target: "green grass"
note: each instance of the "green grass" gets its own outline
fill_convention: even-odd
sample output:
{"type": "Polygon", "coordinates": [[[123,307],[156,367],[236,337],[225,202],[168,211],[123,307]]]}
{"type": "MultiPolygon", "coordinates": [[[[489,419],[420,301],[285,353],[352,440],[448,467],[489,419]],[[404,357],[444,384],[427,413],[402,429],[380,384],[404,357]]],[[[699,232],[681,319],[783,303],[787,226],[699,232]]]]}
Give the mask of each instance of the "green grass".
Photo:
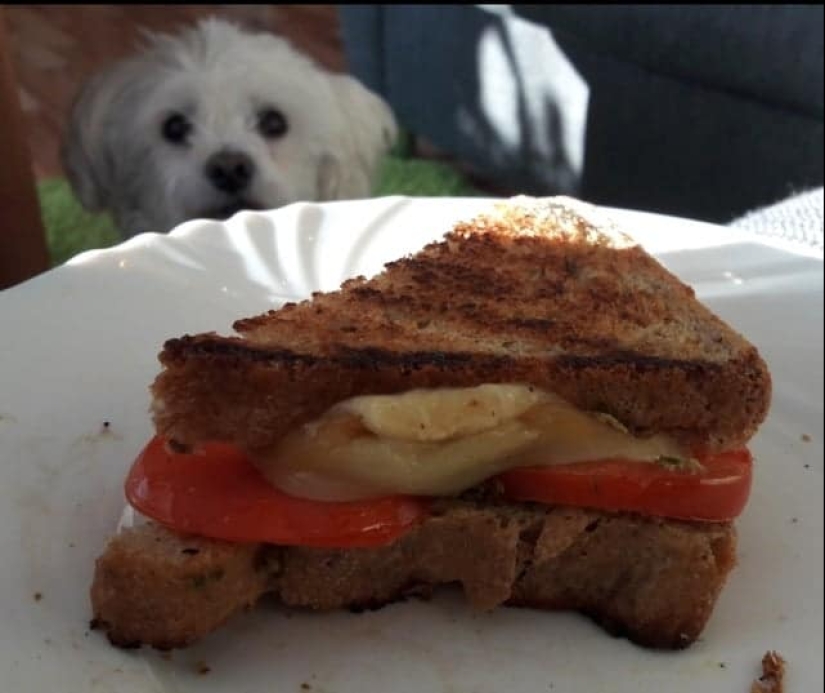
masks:
{"type": "Polygon", "coordinates": [[[462,197],[470,197],[482,194],[450,166],[438,162],[409,158],[393,155],[385,159],[379,172],[375,196],[399,195],[433,197],[449,196],[462,197]]]}
{"type": "MultiPolygon", "coordinates": [[[[86,250],[107,247],[120,242],[120,237],[110,216],[105,213],[90,213],[83,209],[74,196],[67,181],[61,178],[54,178],[38,182],[38,191],[48,244],[53,264],[60,264],[77,254],[86,250]]],[[[481,194],[450,166],[436,162],[409,158],[400,153],[394,153],[386,158],[380,170],[375,191],[376,196],[400,195],[411,196],[475,196],[481,194]]]]}
{"type": "Polygon", "coordinates": [[[38,181],[38,192],[42,216],[52,263],[56,265],[85,250],[110,246],[119,242],[120,238],[113,222],[108,214],[93,214],[84,210],[73,194],[67,181],[60,177],[38,181]]]}

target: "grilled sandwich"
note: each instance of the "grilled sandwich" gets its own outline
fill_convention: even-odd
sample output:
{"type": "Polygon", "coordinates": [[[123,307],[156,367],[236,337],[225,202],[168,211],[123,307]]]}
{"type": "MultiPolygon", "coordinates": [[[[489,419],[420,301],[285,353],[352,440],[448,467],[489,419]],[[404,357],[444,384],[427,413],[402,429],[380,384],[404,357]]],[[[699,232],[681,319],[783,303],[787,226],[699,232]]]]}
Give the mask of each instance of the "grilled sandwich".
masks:
{"type": "Polygon", "coordinates": [[[186,647],[268,593],[298,609],[370,608],[459,582],[472,606],[487,610],[503,605],[579,611],[643,646],[684,648],[699,636],[736,561],[735,519],[747,502],[752,466],[746,446],[769,410],[771,377],[756,348],[699,302],[694,292],[591,206],[571,199],[518,197],[462,223],[415,255],[390,262],[377,277],[350,279],[338,290],[234,323],[234,337],[212,333],[169,339],[160,353],[161,370],[151,387],[156,438],[136,462],[127,481],[127,498],[151,520],[114,536],[97,562],[91,594],[95,622],[117,646],[186,647]]]}

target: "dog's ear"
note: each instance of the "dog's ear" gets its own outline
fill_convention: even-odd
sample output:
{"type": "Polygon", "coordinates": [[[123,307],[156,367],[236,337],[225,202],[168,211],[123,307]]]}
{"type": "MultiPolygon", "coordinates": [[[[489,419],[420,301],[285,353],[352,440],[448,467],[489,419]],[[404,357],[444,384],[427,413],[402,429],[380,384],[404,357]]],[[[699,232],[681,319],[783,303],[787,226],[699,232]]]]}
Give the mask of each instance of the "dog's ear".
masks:
{"type": "Polygon", "coordinates": [[[126,125],[118,115],[127,100],[127,92],[134,92],[142,69],[136,59],[119,62],[86,82],[73,102],[68,122],[65,129],[61,147],[61,157],[67,177],[78,199],[88,210],[100,210],[109,207],[110,192],[115,181],[115,159],[111,150],[112,129],[120,122],[122,127],[126,125]]]}
{"type": "Polygon", "coordinates": [[[330,152],[324,159],[319,175],[319,193],[323,199],[362,198],[370,195],[375,174],[382,158],[394,144],[398,133],[398,127],[393,113],[383,99],[367,89],[353,77],[341,74],[329,74],[330,84],[344,121],[343,136],[335,152],[330,152]]]}

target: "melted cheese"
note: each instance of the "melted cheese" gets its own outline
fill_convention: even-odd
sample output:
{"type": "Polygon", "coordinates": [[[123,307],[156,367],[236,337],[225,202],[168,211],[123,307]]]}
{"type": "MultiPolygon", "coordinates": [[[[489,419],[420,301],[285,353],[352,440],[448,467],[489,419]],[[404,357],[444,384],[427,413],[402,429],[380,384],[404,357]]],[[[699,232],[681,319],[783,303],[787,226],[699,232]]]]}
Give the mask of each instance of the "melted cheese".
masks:
{"type": "Polygon", "coordinates": [[[454,495],[508,469],[521,466],[539,466],[618,457],[655,462],[660,457],[684,457],[684,451],[667,437],[636,438],[606,416],[580,411],[556,395],[527,386],[506,384],[429,390],[413,390],[401,394],[356,397],[336,405],[323,416],[291,433],[274,449],[254,460],[270,481],[289,494],[321,500],[350,500],[387,494],[454,495]]]}
{"type": "Polygon", "coordinates": [[[519,385],[496,385],[489,384],[471,388],[449,388],[429,390],[418,389],[395,395],[355,397],[338,405],[339,410],[352,413],[359,417],[363,425],[376,436],[416,442],[435,442],[470,436],[489,430],[518,417],[541,400],[542,396],[536,389],[519,385]]]}

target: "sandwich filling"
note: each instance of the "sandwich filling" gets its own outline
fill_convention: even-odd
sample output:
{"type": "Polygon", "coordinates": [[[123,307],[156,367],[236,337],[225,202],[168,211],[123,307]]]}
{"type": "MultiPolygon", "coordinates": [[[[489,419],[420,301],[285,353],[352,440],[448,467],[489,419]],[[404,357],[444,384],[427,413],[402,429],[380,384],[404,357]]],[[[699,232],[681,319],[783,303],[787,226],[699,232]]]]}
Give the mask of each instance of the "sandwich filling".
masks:
{"type": "Polygon", "coordinates": [[[257,467],[272,484],[290,495],[324,501],[349,501],[395,494],[443,496],[459,493],[491,477],[514,468],[541,467],[604,459],[624,459],[654,463],[661,462],[691,465],[688,453],[667,436],[635,437],[608,415],[581,411],[553,393],[522,384],[487,384],[468,388],[417,389],[394,395],[357,396],[339,403],[317,419],[292,432],[273,449],[254,458],[257,467]]]}
{"type": "Polygon", "coordinates": [[[739,515],[748,500],[752,477],[752,459],[746,448],[701,454],[697,460],[668,437],[636,438],[609,416],[579,410],[556,395],[520,385],[485,385],[466,389],[415,390],[397,395],[356,397],[337,404],[318,419],[295,430],[267,453],[250,455],[230,441],[211,440],[183,450],[160,435],[154,437],[135,460],[125,483],[126,498],[138,512],[181,533],[231,541],[339,548],[388,545],[430,516],[433,498],[455,495],[489,480],[503,502],[579,507],[695,521],[728,522],[739,515]]]}

